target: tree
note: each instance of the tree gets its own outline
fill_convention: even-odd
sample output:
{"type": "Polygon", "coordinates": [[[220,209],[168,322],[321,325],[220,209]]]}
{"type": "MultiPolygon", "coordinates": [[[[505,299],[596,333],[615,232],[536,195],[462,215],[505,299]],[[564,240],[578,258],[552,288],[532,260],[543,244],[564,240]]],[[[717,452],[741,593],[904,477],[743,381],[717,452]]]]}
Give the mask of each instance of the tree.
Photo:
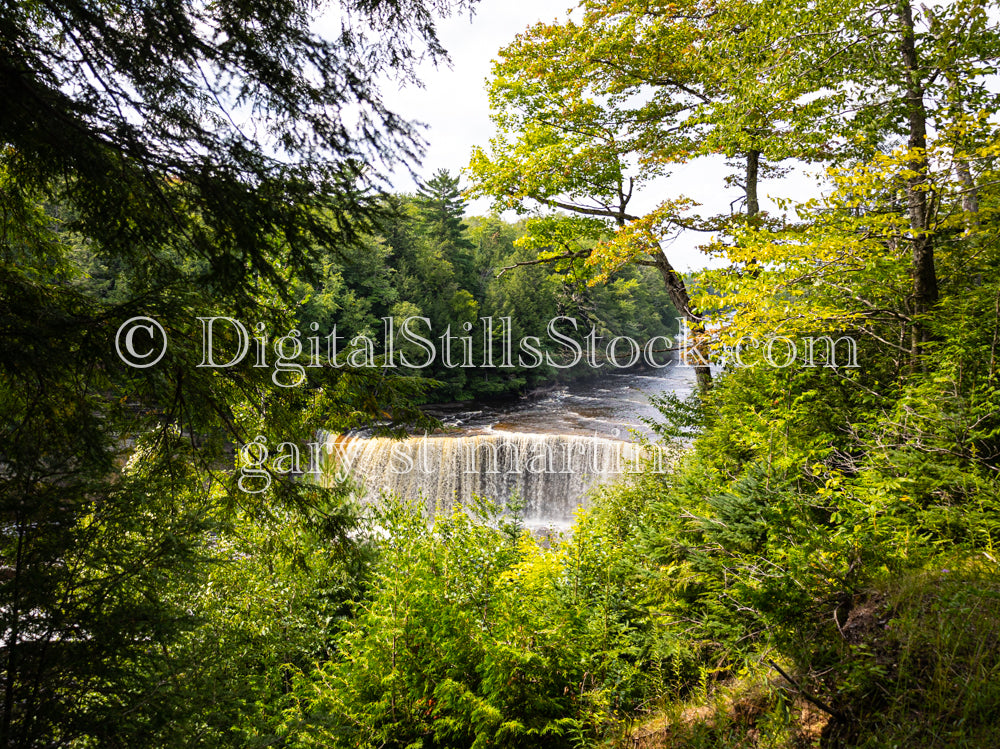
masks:
{"type": "Polygon", "coordinates": [[[364,188],[377,178],[365,165],[413,157],[419,147],[413,128],[385,107],[375,82],[386,75],[410,79],[422,46],[433,60],[443,59],[428,6],[419,1],[340,2],[339,34],[328,40],[312,31],[314,4],[285,0],[240,9],[216,4],[200,7],[154,0],[120,6],[72,2],[7,6],[1,40],[6,51],[0,81],[7,107],[0,123],[0,139],[8,148],[6,159],[16,187],[50,189],[60,181],[82,232],[127,257],[135,257],[137,245],[162,243],[166,238],[183,237],[191,254],[210,260],[210,270],[225,284],[240,282],[252,272],[274,279],[275,238],[285,261],[300,268],[317,241],[336,244],[351,236],[372,204],[364,188]]]}
{"type": "MultiPolygon", "coordinates": [[[[745,219],[753,219],[759,211],[756,182],[768,168],[760,156],[770,149],[763,144],[774,112],[757,107],[734,123],[706,114],[719,111],[739,82],[717,70],[722,52],[717,47],[739,31],[738,3],[704,3],[693,0],[663,8],[645,3],[582,3],[582,21],[535,25],[502,51],[490,86],[491,105],[500,135],[492,141],[490,151],[475,150],[470,168],[478,193],[494,196],[502,207],[527,208],[531,203],[604,221],[607,235],[617,235],[617,241],[600,243],[590,258],[612,273],[628,262],[656,267],[673,303],[698,335],[703,334],[704,314],[693,306],[686,284],[662,249],[662,243],[681,229],[722,230],[732,220],[723,216],[706,221],[683,216],[693,203],[681,197],[665,200],[653,211],[642,217],[629,208],[634,196],[653,179],[668,174],[671,166],[699,154],[720,152],[745,160],[745,175],[730,180],[744,189],[745,219]]],[[[711,384],[710,367],[700,362],[695,369],[703,390],[711,384]]],[[[786,148],[775,154],[778,159],[789,156],[786,148]]],[[[727,64],[737,66],[730,49],[727,64]]]]}
{"type": "MultiPolygon", "coordinates": [[[[250,495],[233,468],[232,449],[259,438],[271,445],[305,442],[316,428],[416,418],[413,386],[377,373],[310,370],[308,387],[289,387],[288,373],[265,367],[202,368],[200,317],[224,315],[263,326],[271,340],[295,327],[293,276],[313,277],[326,251],[348,254],[377,212],[377,178],[365,165],[414,155],[419,147],[413,130],[384,106],[375,83],[389,74],[409,80],[418,57],[442,58],[429,5],[416,0],[341,3],[338,34],[328,40],[313,31],[316,5],[288,0],[252,5],[145,2],[99,5],[70,2],[5,4],[0,25],[0,91],[6,103],[0,122],[0,194],[3,228],[0,250],[0,317],[4,339],[0,375],[0,747],[80,744],[154,745],[180,677],[170,664],[170,645],[195,625],[183,583],[211,563],[222,517],[236,507],[265,519],[273,506],[297,512],[329,506],[330,492],[274,475],[267,491],[250,495]],[[157,318],[170,341],[160,364],[132,370],[115,353],[115,331],[136,314],[157,318]]],[[[346,542],[345,524],[331,511],[325,532],[346,542]]],[[[441,12],[468,3],[434,3],[441,12]]],[[[235,342],[222,334],[222,349],[235,342]]]]}
{"type": "MultiPolygon", "coordinates": [[[[766,84],[781,91],[792,87],[824,120],[828,140],[825,149],[832,164],[856,172],[859,206],[906,218],[905,232],[884,226],[857,239],[856,247],[879,236],[885,257],[896,257],[898,246],[909,248],[911,287],[890,304],[906,323],[911,367],[918,367],[933,311],[941,296],[935,233],[948,219],[941,212],[947,194],[961,194],[967,218],[975,212],[976,179],[967,156],[979,149],[979,164],[986,165],[986,148],[992,136],[982,119],[996,110],[997,100],[985,84],[1000,50],[1000,30],[989,18],[987,0],[968,0],[918,12],[909,0],[894,2],[859,1],[846,3],[818,3],[804,14],[798,1],[770,7],[758,25],[749,27],[743,41],[791,64],[778,64],[769,70],[766,84]],[[950,186],[939,170],[949,151],[960,187],[950,186]],[[873,203],[870,178],[883,179],[888,190],[873,203]]],[[[743,78],[745,90],[760,77],[758,71],[748,70],[743,78]]],[[[754,93],[737,97],[737,105],[747,108],[758,96],[754,93]]],[[[840,170],[838,188],[853,179],[840,170]]],[[[819,267],[813,271],[824,278],[828,271],[819,267]]],[[[745,256],[741,248],[727,254],[745,256]]]]}
{"type": "Polygon", "coordinates": [[[463,288],[473,291],[481,299],[480,279],[476,278],[473,266],[473,245],[464,234],[467,227],[463,221],[465,202],[461,194],[458,177],[451,177],[447,170],[439,169],[426,183],[419,185],[417,197],[418,212],[427,236],[445,255],[456,269],[459,283],[463,288]]]}
{"type": "MultiPolygon", "coordinates": [[[[603,220],[612,239],[596,245],[590,260],[611,272],[630,262],[657,266],[673,300],[695,330],[702,328],[709,309],[698,308],[660,247],[685,228],[717,231],[712,251],[726,255],[732,275],[752,277],[760,271],[756,257],[743,251],[743,225],[764,230],[781,228],[782,222],[761,212],[757,184],[765,174],[782,174],[787,159],[845,167],[891,149],[895,138],[904,137],[910,145],[907,195],[913,280],[912,301],[905,313],[912,321],[914,358],[926,336],[923,320],[935,303],[938,282],[928,224],[936,206],[927,181],[926,140],[931,121],[939,128],[963,106],[954,100],[963,96],[989,112],[991,104],[981,81],[996,55],[996,36],[988,27],[985,0],[971,0],[916,16],[909,2],[816,3],[806,13],[800,0],[777,3],[739,2],[707,3],[692,1],[664,6],[640,2],[582,3],[581,19],[533,26],[502,52],[491,83],[491,104],[500,133],[488,150],[475,151],[471,167],[479,193],[497,196],[502,207],[541,205],[603,220]],[[701,220],[684,215],[692,204],[676,195],[642,216],[628,208],[645,181],[667,173],[672,165],[715,153],[741,160],[744,171],[727,179],[743,189],[744,213],[701,220]]],[[[975,195],[972,173],[959,161],[968,194],[975,195]]]]}

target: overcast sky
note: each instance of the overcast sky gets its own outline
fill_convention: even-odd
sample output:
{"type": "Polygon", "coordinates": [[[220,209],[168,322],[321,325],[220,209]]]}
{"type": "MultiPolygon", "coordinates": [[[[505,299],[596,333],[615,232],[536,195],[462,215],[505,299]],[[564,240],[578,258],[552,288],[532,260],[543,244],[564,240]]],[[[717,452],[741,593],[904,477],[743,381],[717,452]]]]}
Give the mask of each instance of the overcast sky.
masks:
{"type": "MultiPolygon", "coordinates": [[[[477,145],[486,147],[494,132],[489,116],[486,86],[492,60],[517,34],[536,22],[566,19],[566,10],[574,5],[573,0],[481,0],[472,19],[467,14],[440,21],[439,37],[452,58],[452,68],[426,66],[422,71],[423,89],[411,87],[401,90],[385,89],[386,102],[392,110],[411,119],[427,123],[425,137],[429,144],[419,175],[428,177],[441,167],[456,173],[468,164],[472,148],[477,145]]],[[[636,196],[631,207],[635,211],[648,211],[664,199],[682,194],[699,202],[705,215],[728,211],[730,202],[742,195],[739,189],[726,189],[723,180],[727,172],[721,159],[714,163],[702,159],[695,165],[678,168],[669,180],[652,183],[643,194],[636,196]]],[[[677,268],[687,270],[704,267],[707,258],[694,248],[707,237],[690,233],[671,245],[667,254],[677,268]]],[[[814,192],[814,179],[801,179],[761,184],[762,208],[774,208],[765,197],[775,189],[801,199],[814,192]]],[[[395,189],[411,192],[416,187],[404,169],[392,177],[395,189]]],[[[477,200],[470,207],[470,214],[487,214],[491,208],[487,200],[477,200]]]]}

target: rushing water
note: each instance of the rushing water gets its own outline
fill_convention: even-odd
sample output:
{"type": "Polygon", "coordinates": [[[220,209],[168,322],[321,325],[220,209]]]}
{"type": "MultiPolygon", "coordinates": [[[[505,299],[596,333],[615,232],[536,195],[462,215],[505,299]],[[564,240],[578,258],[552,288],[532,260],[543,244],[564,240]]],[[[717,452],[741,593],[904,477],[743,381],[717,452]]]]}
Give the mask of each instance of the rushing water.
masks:
{"type": "Polygon", "coordinates": [[[635,437],[649,431],[640,420],[657,416],[647,396],[671,391],[685,397],[693,387],[692,369],[668,369],[657,375],[621,374],[549,389],[521,399],[481,404],[448,404],[427,409],[450,429],[445,433],[399,440],[360,435],[327,437],[328,473],[347,471],[363,483],[370,498],[382,491],[425,502],[431,510],[468,502],[474,494],[503,502],[517,496],[524,505],[523,514],[526,525],[533,528],[567,528],[572,522],[574,513],[594,486],[637,468],[641,455],[635,437]]]}
{"type": "Polygon", "coordinates": [[[649,434],[641,418],[658,418],[658,411],[650,404],[648,396],[672,392],[681,397],[687,397],[695,387],[693,369],[670,368],[647,374],[611,374],[584,382],[555,387],[514,401],[472,405],[468,403],[451,404],[432,407],[427,410],[449,426],[458,428],[467,433],[517,432],[540,434],[570,434],[605,437],[623,440],[634,440],[633,432],[649,434]]]}

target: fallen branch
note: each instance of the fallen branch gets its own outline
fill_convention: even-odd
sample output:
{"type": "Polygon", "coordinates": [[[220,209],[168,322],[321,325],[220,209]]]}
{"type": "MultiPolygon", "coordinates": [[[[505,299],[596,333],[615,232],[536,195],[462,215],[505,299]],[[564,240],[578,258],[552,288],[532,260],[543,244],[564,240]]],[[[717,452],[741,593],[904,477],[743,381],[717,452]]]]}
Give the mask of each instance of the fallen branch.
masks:
{"type": "Polygon", "coordinates": [[[797,689],[800,695],[820,709],[832,716],[843,722],[847,722],[846,717],[807,691],[794,679],[782,669],[772,660],[768,658],[767,663],[779,673],[784,678],[797,689]]]}

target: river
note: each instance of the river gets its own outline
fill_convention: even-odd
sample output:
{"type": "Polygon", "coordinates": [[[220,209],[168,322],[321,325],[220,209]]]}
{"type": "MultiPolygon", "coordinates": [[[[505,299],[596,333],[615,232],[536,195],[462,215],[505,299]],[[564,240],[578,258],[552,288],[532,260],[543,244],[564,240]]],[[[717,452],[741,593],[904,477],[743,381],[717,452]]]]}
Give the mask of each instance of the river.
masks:
{"type": "Polygon", "coordinates": [[[519,399],[492,403],[461,403],[431,406],[426,411],[462,434],[477,434],[499,432],[607,437],[611,439],[634,440],[635,434],[648,435],[650,431],[642,422],[643,418],[657,418],[659,414],[649,401],[649,396],[673,392],[684,399],[694,390],[695,382],[692,368],[681,369],[670,367],[653,374],[639,373],[611,374],[581,382],[547,388],[519,399]]]}

